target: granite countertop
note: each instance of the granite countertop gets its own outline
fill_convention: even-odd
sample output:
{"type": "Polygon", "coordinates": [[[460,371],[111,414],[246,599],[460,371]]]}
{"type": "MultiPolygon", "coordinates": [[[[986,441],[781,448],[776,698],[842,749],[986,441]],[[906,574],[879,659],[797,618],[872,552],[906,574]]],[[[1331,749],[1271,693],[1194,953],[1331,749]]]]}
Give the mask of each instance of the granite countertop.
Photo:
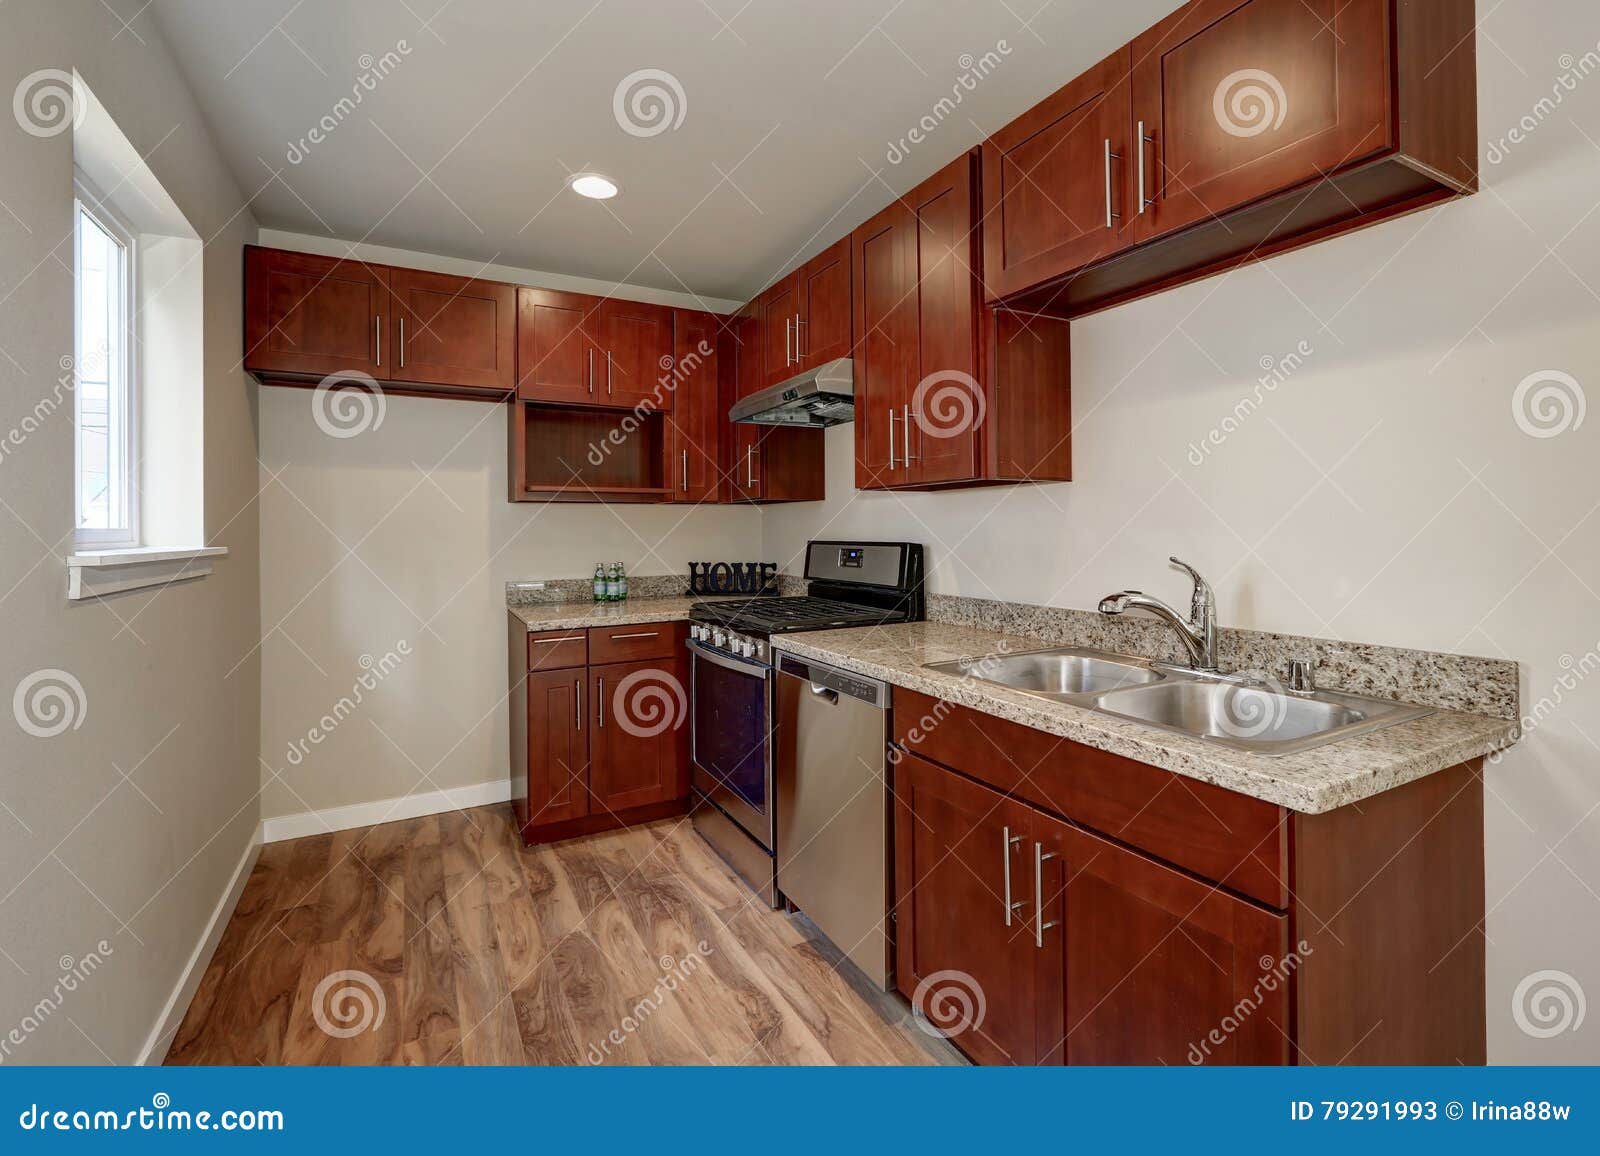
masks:
{"type": "Polygon", "coordinates": [[[778,636],[773,647],[828,663],[1135,760],[1306,813],[1328,812],[1513,744],[1518,724],[1506,719],[1442,710],[1420,719],[1296,754],[1271,756],[1241,752],[1067,704],[1033,697],[990,683],[924,669],[926,663],[1043,649],[1051,645],[1037,639],[970,627],[926,622],[778,636]]]}
{"type": "Polygon", "coordinates": [[[690,606],[711,598],[678,596],[655,598],[632,598],[620,603],[598,603],[579,601],[540,603],[508,606],[509,612],[521,619],[530,631],[548,631],[672,621],[688,620],[690,606]]]}

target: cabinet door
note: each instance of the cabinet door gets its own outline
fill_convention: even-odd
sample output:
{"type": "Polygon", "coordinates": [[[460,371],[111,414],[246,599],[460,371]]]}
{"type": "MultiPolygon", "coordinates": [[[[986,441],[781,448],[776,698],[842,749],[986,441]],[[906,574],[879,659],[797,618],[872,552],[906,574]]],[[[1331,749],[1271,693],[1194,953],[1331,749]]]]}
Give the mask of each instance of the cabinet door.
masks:
{"type": "Polygon", "coordinates": [[[915,222],[918,333],[915,347],[917,358],[902,414],[902,451],[907,474],[914,484],[924,485],[966,480],[977,476],[979,442],[988,407],[979,356],[977,314],[980,307],[974,163],[966,155],[908,195],[915,222]]]}
{"type": "Polygon", "coordinates": [[[665,386],[670,381],[674,348],[673,311],[670,307],[607,298],[599,310],[601,342],[605,356],[600,379],[596,382],[597,398],[603,386],[605,404],[630,407],[645,405],[656,411],[671,411],[674,393],[665,386]]]}
{"type": "Polygon", "coordinates": [[[1035,958],[1023,868],[1023,846],[1030,818],[1028,809],[981,785],[908,755],[894,769],[896,870],[897,984],[913,1005],[979,1063],[1029,1064],[1034,1061],[1033,973],[1035,958]]]}
{"type": "Polygon", "coordinates": [[[529,673],[527,677],[527,793],[528,827],[536,827],[580,817],[589,814],[588,775],[589,771],[588,732],[584,717],[587,698],[586,669],[576,669],[529,673]]]}
{"type": "Polygon", "coordinates": [[[245,368],[319,377],[342,371],[363,373],[378,379],[388,379],[391,360],[386,345],[385,327],[393,324],[390,303],[390,271],[384,266],[250,246],[245,249],[245,368]]]}
{"type": "Polygon", "coordinates": [[[592,728],[589,785],[591,814],[604,814],[684,797],[688,794],[687,668],[682,660],[674,659],[601,666],[589,669],[592,728]]]}
{"type": "Polygon", "coordinates": [[[797,274],[790,274],[759,297],[762,326],[762,340],[764,351],[763,387],[785,380],[800,371],[796,350],[798,342],[797,323],[801,320],[799,281],[797,274]]]}
{"type": "Polygon", "coordinates": [[[899,420],[909,402],[908,382],[912,373],[918,334],[915,217],[903,199],[898,199],[852,234],[856,341],[854,359],[856,485],[860,489],[889,489],[906,477],[899,420]]]}
{"type": "Polygon", "coordinates": [[[1288,956],[1288,920],[1138,853],[1037,813],[1026,848],[1029,909],[1042,900],[1044,923],[1029,930],[1035,956],[1038,1021],[1037,1051],[1042,1062],[1075,1064],[1283,1064],[1289,1061],[1289,986],[1298,961],[1288,956]]]}
{"type": "Polygon", "coordinates": [[[674,501],[685,503],[716,501],[719,487],[719,433],[722,423],[718,412],[720,320],[713,314],[679,309],[674,320],[674,401],[668,420],[671,437],[671,467],[674,501]]]}
{"type": "Polygon", "coordinates": [[[396,317],[392,334],[393,366],[390,374],[395,380],[472,389],[514,391],[516,383],[516,288],[512,285],[414,270],[393,269],[390,277],[396,317]]]}
{"type": "Polygon", "coordinates": [[[797,280],[798,294],[795,337],[796,373],[835,359],[850,356],[852,341],[852,313],[851,238],[847,236],[805,264],[799,272],[797,280]]]}
{"type": "MultiPolygon", "coordinates": [[[[760,304],[756,302],[742,311],[734,322],[732,347],[735,363],[732,369],[736,400],[763,388],[765,351],[762,343],[766,327],[760,304]]],[[[760,500],[761,492],[757,458],[763,426],[727,423],[724,468],[730,501],[760,500]]]]}
{"type": "Polygon", "coordinates": [[[1388,0],[1194,0],[1134,42],[1133,115],[1149,139],[1144,143],[1148,206],[1137,218],[1138,240],[1168,233],[1317,179],[1392,146],[1388,0]]]}
{"type": "Polygon", "coordinates": [[[988,300],[996,300],[1068,274],[1124,248],[1132,240],[1128,227],[1134,215],[1133,194],[1129,77],[1131,60],[1128,48],[1123,48],[993,135],[983,145],[983,170],[985,278],[988,300]]]}
{"type": "Polygon", "coordinates": [[[525,287],[518,289],[518,395],[522,400],[586,404],[603,399],[604,379],[600,378],[601,395],[596,397],[597,374],[603,374],[603,353],[595,339],[599,326],[598,317],[599,299],[586,295],[525,287]]]}

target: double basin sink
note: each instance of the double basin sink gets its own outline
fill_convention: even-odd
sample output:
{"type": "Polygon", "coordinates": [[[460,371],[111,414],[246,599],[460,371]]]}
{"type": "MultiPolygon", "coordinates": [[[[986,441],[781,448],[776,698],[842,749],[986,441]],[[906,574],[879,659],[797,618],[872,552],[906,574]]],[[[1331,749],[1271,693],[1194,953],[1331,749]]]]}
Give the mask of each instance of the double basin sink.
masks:
{"type": "Polygon", "coordinates": [[[1331,691],[1295,693],[1237,676],[1212,674],[1131,657],[1077,648],[1060,648],[927,664],[927,669],[979,680],[1052,701],[1066,703],[1237,750],[1266,755],[1288,755],[1433,714],[1429,708],[1331,691]]]}

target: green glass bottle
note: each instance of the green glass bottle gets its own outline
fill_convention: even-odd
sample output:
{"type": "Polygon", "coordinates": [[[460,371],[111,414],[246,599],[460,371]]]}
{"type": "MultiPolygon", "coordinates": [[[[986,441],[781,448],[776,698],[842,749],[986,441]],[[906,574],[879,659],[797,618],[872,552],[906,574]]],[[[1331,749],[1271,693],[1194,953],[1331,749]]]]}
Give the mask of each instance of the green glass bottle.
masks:
{"type": "Polygon", "coordinates": [[[597,563],[592,581],[592,588],[593,600],[596,604],[606,601],[606,578],[603,563],[597,563]]]}
{"type": "Polygon", "coordinates": [[[627,601],[629,593],[629,583],[623,562],[617,562],[618,582],[618,601],[627,601]]]}

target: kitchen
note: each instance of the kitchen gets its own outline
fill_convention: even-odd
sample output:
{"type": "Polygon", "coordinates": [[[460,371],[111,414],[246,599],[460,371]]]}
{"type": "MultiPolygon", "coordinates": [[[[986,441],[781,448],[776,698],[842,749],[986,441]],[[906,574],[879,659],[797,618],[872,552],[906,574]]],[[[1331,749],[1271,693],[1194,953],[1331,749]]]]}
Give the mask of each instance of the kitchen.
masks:
{"type": "MultiPolygon", "coordinates": [[[[116,915],[107,925],[120,956],[146,950],[125,936],[180,897],[153,979],[119,980],[105,1053],[171,1064],[1244,1064],[1594,1063],[1580,1021],[1593,983],[1596,868],[1591,688],[1599,627],[1581,381],[1592,351],[1588,46],[1600,40],[1583,6],[1540,21],[1470,3],[1199,0],[1105,6],[1057,1],[1027,20],[997,4],[804,23],[762,10],[682,16],[693,44],[652,48],[666,18],[629,5],[535,15],[458,3],[422,16],[157,1],[137,31],[166,42],[222,158],[166,175],[206,246],[204,545],[231,551],[153,593],[106,592],[75,609],[72,651],[17,660],[71,671],[87,688],[84,726],[50,743],[88,743],[101,717],[138,734],[104,742],[120,811],[177,843],[151,875],[113,887],[74,828],[98,792],[59,823],[11,879],[30,904],[48,874],[97,927],[108,915],[51,861],[61,852],[116,915]],[[151,664],[146,633],[179,634],[188,597],[210,653],[198,682],[150,668],[165,705],[118,688],[82,648],[103,620],[120,671],[151,664]],[[196,796],[182,828],[156,808],[195,762],[249,761],[196,796]],[[621,559],[627,599],[595,601],[595,566],[621,559]],[[529,58],[494,43],[513,28],[545,45],[529,58]],[[493,146],[518,123],[530,138],[503,160],[493,146]]],[[[117,64],[79,70],[160,175],[117,64]]],[[[72,1028],[47,1025],[36,1062],[84,1058],[72,1028]]],[[[50,62],[48,34],[11,64],[19,77],[50,62]]]]}

